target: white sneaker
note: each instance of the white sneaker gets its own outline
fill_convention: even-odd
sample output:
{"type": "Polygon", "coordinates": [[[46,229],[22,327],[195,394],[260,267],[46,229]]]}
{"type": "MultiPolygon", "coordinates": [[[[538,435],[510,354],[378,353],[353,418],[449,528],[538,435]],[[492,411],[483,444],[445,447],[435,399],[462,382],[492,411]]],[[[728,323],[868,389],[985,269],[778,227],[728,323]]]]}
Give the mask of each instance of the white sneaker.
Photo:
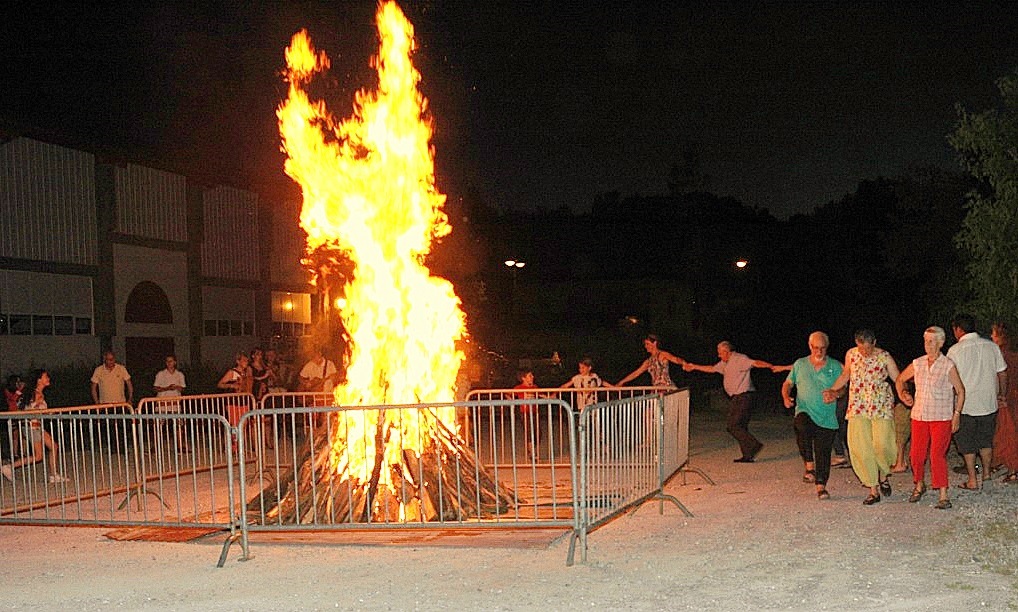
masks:
{"type": "Polygon", "coordinates": [[[0,468],[0,473],[2,473],[3,477],[12,482],[14,481],[13,470],[10,465],[2,465],[0,468]]]}
{"type": "Polygon", "coordinates": [[[48,482],[52,484],[63,483],[70,482],[70,479],[60,474],[53,474],[49,476],[48,482]]]}

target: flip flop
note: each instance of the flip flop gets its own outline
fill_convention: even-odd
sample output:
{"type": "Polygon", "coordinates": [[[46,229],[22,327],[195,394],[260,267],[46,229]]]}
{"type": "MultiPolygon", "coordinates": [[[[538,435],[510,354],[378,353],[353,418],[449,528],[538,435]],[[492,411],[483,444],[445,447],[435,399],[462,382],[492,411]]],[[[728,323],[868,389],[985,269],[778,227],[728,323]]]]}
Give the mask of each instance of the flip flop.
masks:
{"type": "Polygon", "coordinates": [[[971,486],[966,482],[958,485],[959,488],[972,491],[977,491],[981,488],[977,485],[973,486],[971,486]]]}

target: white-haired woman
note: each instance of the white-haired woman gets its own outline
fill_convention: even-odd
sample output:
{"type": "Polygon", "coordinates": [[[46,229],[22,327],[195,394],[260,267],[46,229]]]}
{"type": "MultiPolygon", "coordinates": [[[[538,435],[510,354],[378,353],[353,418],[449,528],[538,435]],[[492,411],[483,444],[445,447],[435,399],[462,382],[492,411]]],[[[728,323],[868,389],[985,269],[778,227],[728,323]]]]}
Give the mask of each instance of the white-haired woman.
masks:
{"type": "Polygon", "coordinates": [[[939,490],[938,510],[952,507],[948,496],[949,476],[946,454],[950,444],[952,434],[957,431],[965,398],[965,389],[954,362],[941,352],[946,339],[945,330],[936,326],[931,326],[924,331],[924,343],[925,355],[917,358],[902,371],[896,382],[898,393],[904,403],[911,407],[911,444],[910,459],[913,471],[914,489],[908,501],[914,503],[920,500],[926,489],[924,479],[926,462],[929,457],[932,487],[939,490]],[[914,378],[916,388],[914,398],[905,387],[905,383],[914,378]]]}

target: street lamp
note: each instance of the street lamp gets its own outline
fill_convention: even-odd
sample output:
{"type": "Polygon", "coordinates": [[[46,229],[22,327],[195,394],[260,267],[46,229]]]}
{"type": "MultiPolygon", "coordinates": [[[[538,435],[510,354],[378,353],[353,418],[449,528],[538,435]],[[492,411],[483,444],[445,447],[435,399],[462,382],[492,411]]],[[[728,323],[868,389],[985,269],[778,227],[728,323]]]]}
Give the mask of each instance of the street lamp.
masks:
{"type": "Polygon", "coordinates": [[[736,261],[735,262],[735,266],[740,269],[743,269],[747,267],[749,262],[745,259],[740,259],[736,261]]]}
{"type": "Polygon", "coordinates": [[[504,261],[505,266],[510,270],[512,278],[512,282],[510,300],[510,307],[512,315],[516,317],[516,304],[517,278],[519,270],[526,266],[526,263],[522,261],[513,259],[508,259],[504,261]]]}

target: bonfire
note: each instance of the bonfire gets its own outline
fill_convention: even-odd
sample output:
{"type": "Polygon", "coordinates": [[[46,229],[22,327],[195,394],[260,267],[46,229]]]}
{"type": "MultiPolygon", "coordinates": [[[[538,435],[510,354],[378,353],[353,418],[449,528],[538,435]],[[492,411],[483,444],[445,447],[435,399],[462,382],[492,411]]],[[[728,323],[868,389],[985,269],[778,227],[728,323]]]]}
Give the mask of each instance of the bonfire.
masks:
{"type": "Polygon", "coordinates": [[[465,317],[451,282],[431,275],[424,261],[434,242],[452,231],[443,208],[446,199],[435,186],[431,125],[425,100],[418,88],[421,76],[410,61],[414,48],[413,28],[395,3],[380,4],[376,16],[380,45],[373,63],[378,75],[377,89],[358,91],[351,116],[337,122],[322,100],[312,100],[306,90],[314,77],[330,67],[326,54],[315,49],[306,30],[294,35],[286,52],[288,95],[277,111],[287,174],[301,186],[303,201],[300,222],[307,235],[307,257],[329,304],[338,303],[347,341],[346,382],[334,390],[336,406],[351,407],[435,404],[430,409],[355,409],[336,412],[304,442],[291,482],[267,488],[249,507],[269,508],[263,520],[284,523],[319,522],[325,517],[365,521],[420,521],[476,518],[507,511],[513,495],[486,474],[459,434],[455,408],[439,404],[452,401],[464,354],[456,346],[466,335],[465,317]],[[345,273],[329,280],[322,275],[342,262],[345,273]]]}

